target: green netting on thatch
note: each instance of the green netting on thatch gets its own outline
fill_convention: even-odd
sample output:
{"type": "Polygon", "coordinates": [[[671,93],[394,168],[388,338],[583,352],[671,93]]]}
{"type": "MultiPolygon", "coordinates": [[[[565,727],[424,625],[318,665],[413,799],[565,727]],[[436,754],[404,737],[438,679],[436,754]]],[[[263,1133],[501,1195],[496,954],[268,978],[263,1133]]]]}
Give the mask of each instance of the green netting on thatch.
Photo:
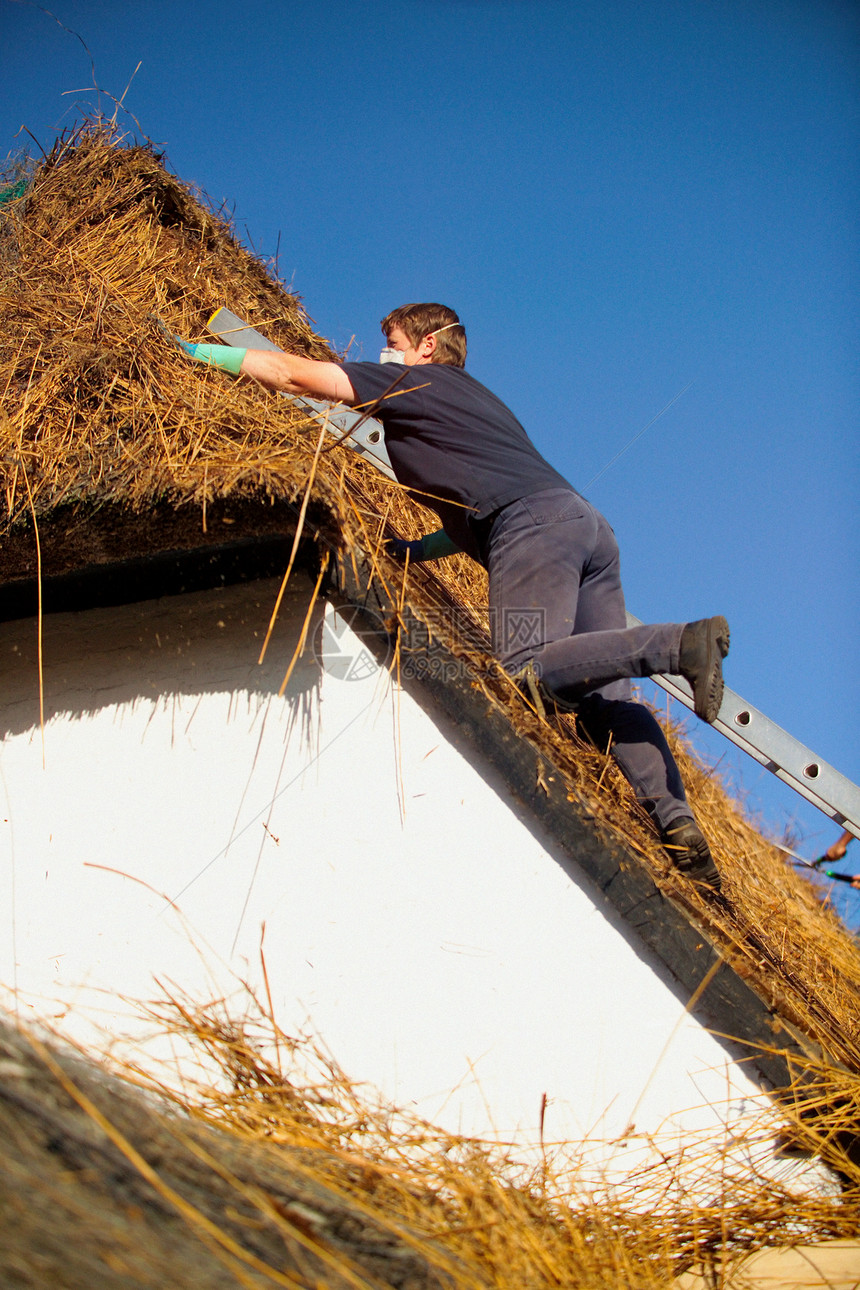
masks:
{"type": "Polygon", "coordinates": [[[15,200],[24,195],[26,191],[28,184],[27,180],[22,179],[12,184],[0,189],[0,206],[4,205],[15,200]]]}

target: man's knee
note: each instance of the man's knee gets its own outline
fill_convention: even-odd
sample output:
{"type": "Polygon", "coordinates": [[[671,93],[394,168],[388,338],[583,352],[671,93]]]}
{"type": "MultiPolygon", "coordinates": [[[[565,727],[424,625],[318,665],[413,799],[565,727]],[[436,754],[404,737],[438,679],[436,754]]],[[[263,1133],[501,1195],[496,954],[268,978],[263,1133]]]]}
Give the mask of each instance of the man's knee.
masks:
{"type": "Polygon", "coordinates": [[[647,707],[628,696],[631,688],[628,681],[617,683],[620,693],[611,697],[606,696],[605,690],[615,691],[616,685],[605,687],[602,693],[585,695],[577,704],[577,728],[583,738],[603,752],[611,742],[637,743],[654,741],[656,721],[647,707]]]}

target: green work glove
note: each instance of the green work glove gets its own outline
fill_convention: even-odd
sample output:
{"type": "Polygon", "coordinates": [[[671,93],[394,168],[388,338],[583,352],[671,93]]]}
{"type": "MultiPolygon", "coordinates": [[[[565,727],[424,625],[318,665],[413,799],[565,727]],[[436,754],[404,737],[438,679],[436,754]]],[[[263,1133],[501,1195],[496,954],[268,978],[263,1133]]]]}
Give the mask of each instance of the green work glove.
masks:
{"type": "Polygon", "coordinates": [[[444,530],[440,529],[419,539],[410,541],[398,538],[390,538],[385,545],[385,549],[388,554],[399,560],[405,560],[407,553],[412,564],[442,558],[456,553],[461,550],[447,535],[444,530]]]}
{"type": "Polygon", "coordinates": [[[238,376],[240,372],[241,366],[247,352],[247,348],[236,347],[218,344],[210,344],[206,343],[196,344],[188,343],[176,335],[175,339],[180,348],[192,358],[205,364],[219,368],[232,374],[238,376]]]}
{"type": "Polygon", "coordinates": [[[423,551],[423,544],[421,539],[411,541],[393,537],[384,542],[384,550],[388,555],[400,561],[405,561],[408,554],[411,563],[422,562],[425,558],[423,551]]]}
{"type": "Polygon", "coordinates": [[[443,528],[434,532],[424,535],[421,540],[424,560],[433,560],[446,557],[460,552],[460,548],[450,539],[443,528]]]}

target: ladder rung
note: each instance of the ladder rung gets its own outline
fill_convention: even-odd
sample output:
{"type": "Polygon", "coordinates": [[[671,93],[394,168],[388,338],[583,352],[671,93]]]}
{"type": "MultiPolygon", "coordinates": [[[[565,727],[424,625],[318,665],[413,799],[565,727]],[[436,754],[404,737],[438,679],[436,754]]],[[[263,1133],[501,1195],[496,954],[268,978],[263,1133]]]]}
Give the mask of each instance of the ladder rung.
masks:
{"type": "MultiPolygon", "coordinates": [[[[860,789],[853,783],[733,691],[726,686],[719,714],[712,726],[762,765],[846,829],[860,838],[860,789]]],[[[657,675],[650,678],[668,693],[693,710],[692,689],[683,677],[671,675],[657,675]]],[[[640,626],[642,621],[628,612],[628,626],[640,626]]]]}

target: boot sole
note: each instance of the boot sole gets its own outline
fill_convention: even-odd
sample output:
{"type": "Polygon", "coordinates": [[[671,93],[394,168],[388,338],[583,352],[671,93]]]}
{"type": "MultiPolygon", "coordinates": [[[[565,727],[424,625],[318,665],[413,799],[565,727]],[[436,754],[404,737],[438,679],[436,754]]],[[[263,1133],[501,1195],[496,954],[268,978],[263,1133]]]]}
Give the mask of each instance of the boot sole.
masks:
{"type": "Polygon", "coordinates": [[[722,673],[722,660],[728,655],[730,643],[730,630],[727,620],[720,615],[709,620],[707,644],[707,664],[704,684],[696,688],[694,695],[694,708],[696,715],[709,724],[716,720],[723,700],[724,684],[722,673]]]}
{"type": "Polygon", "coordinates": [[[712,890],[720,891],[722,882],[722,876],[712,860],[706,864],[698,866],[692,865],[685,867],[675,865],[676,870],[689,880],[697,884],[705,885],[712,890]]]}
{"type": "Polygon", "coordinates": [[[703,838],[701,840],[701,849],[695,845],[694,839],[689,838],[685,840],[683,834],[675,841],[670,831],[661,835],[661,841],[677,872],[696,884],[701,884],[717,891],[721,889],[722,877],[703,838]]]}

